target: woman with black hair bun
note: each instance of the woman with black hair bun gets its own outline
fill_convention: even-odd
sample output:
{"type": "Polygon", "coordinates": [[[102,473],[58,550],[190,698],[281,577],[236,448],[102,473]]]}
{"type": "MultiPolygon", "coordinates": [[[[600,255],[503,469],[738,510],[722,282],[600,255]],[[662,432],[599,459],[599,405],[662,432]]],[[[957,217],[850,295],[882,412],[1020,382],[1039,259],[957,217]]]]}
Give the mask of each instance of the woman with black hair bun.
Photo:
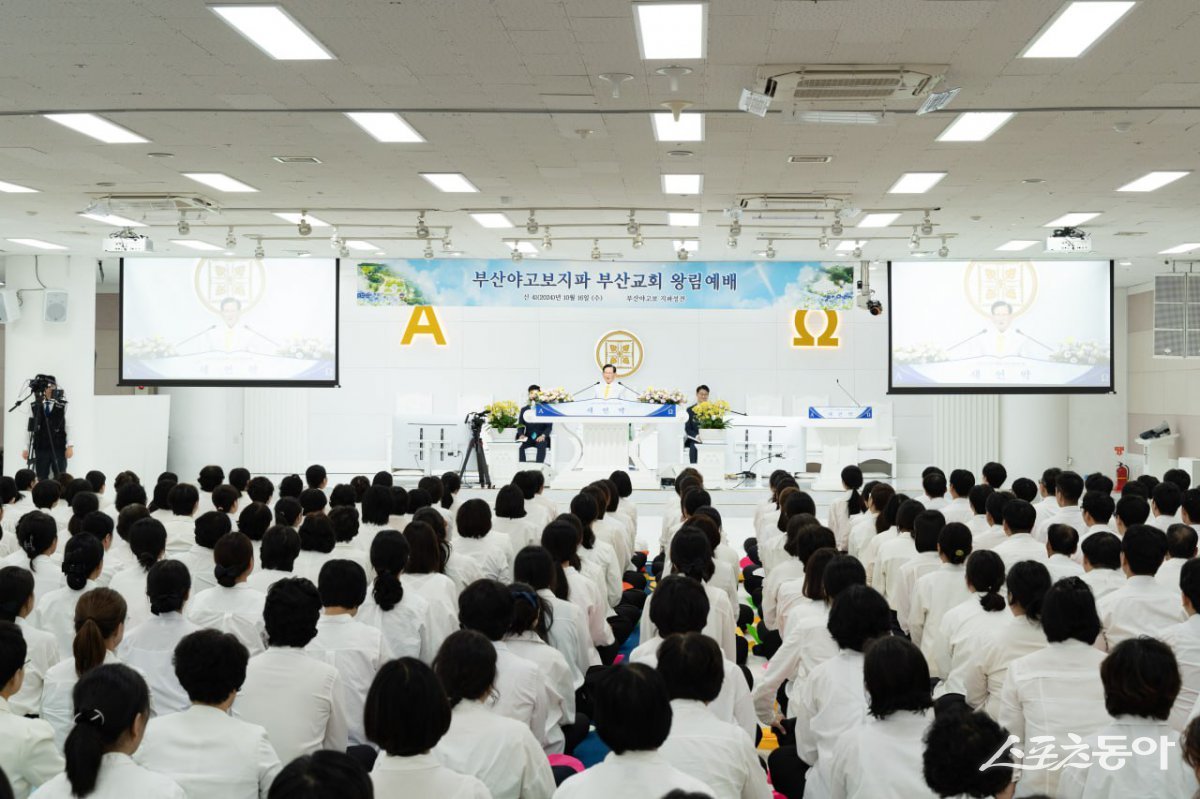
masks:
{"type": "MultiPolygon", "coordinates": [[[[689,576],[702,584],[710,604],[707,622],[703,632],[716,640],[728,660],[737,662],[736,633],[736,617],[725,592],[709,584],[715,570],[712,552],[707,536],[697,528],[685,526],[677,531],[671,542],[668,573],[689,576]]],[[[656,634],[656,628],[651,618],[650,608],[654,598],[652,594],[648,599],[641,618],[641,640],[648,641],[656,634]]]]}
{"type": "Polygon", "coordinates": [[[156,563],[145,577],[145,593],[149,600],[152,616],[125,635],[117,650],[122,662],[140,670],[146,677],[152,696],[156,714],[163,715],[186,710],[191,704],[189,697],[177,678],[173,664],[176,645],[185,637],[201,628],[183,616],[183,611],[191,592],[192,585],[189,570],[179,561],[167,560],[156,563]]]}
{"type": "Polygon", "coordinates": [[[61,570],[66,584],[62,587],[49,592],[39,600],[32,621],[36,627],[54,635],[58,645],[60,658],[70,658],[75,634],[73,623],[76,603],[86,591],[99,586],[98,580],[103,568],[105,550],[100,541],[90,534],[77,534],[66,542],[61,570]]]}
{"type": "Polygon", "coordinates": [[[266,633],[262,614],[266,596],[263,592],[247,587],[246,581],[254,568],[253,545],[242,533],[232,532],[222,536],[214,548],[214,563],[213,572],[218,584],[196,594],[188,610],[188,618],[195,624],[233,634],[246,646],[252,657],[266,650],[266,633]]]}
{"type": "Polygon", "coordinates": [[[382,530],[375,537],[370,550],[371,567],[375,575],[366,598],[360,607],[356,619],[381,631],[388,658],[415,657],[430,664],[444,638],[453,632],[437,621],[443,617],[435,613],[429,602],[416,591],[406,591],[401,580],[409,557],[409,544],[403,534],[394,530],[382,530]]]}

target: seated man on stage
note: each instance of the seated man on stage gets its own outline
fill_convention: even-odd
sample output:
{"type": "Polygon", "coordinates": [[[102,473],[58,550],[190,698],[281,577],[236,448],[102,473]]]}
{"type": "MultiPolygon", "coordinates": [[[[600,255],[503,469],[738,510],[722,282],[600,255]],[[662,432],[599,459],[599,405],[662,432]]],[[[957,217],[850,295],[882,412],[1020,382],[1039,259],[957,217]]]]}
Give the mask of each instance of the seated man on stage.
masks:
{"type": "Polygon", "coordinates": [[[694,408],[699,404],[707,401],[710,391],[707,385],[702,384],[696,388],[696,402],[687,408],[687,420],[685,424],[685,447],[689,453],[689,462],[695,464],[698,458],[697,446],[699,442],[700,426],[694,414],[694,408]]]}
{"type": "Polygon", "coordinates": [[[551,433],[553,425],[548,423],[539,423],[526,420],[526,412],[532,412],[536,394],[540,391],[540,386],[531,384],[528,388],[528,403],[520,409],[518,416],[519,424],[516,433],[516,440],[522,442],[519,452],[519,461],[526,462],[526,449],[532,448],[536,449],[536,462],[541,463],[545,462],[546,453],[551,444],[551,433]]]}
{"type": "Polygon", "coordinates": [[[636,394],[616,381],[617,371],[615,366],[607,363],[602,369],[602,380],[595,385],[593,399],[612,400],[622,399],[631,400],[636,399],[636,394]]]}

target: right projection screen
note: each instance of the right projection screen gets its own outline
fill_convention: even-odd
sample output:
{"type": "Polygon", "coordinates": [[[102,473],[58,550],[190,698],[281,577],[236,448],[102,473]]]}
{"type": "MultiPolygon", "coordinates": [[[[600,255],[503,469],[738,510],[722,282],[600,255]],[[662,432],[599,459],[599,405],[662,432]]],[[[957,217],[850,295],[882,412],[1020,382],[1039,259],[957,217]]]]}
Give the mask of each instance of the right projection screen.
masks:
{"type": "Polygon", "coordinates": [[[988,260],[946,261],[895,261],[889,264],[889,393],[1097,393],[1113,391],[1112,352],[1112,261],[1091,260],[988,260]]]}

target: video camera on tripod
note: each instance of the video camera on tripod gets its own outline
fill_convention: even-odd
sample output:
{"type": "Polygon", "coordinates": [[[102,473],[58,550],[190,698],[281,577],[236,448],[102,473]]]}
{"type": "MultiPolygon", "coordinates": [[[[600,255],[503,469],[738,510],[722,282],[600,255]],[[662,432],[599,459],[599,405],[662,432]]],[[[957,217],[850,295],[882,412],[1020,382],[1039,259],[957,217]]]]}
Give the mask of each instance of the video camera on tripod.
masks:
{"type": "Polygon", "coordinates": [[[464,419],[464,423],[469,425],[473,435],[478,435],[482,430],[487,418],[490,414],[489,410],[485,408],[482,411],[468,412],[464,419]]]}
{"type": "Polygon", "coordinates": [[[67,404],[64,389],[58,387],[54,377],[49,375],[39,374],[28,381],[29,388],[32,395],[40,401],[45,401],[44,392],[48,387],[53,386],[49,400],[61,404],[67,404]]]}
{"type": "Polygon", "coordinates": [[[487,417],[491,414],[487,408],[480,411],[470,412],[464,417],[464,423],[469,425],[471,432],[471,437],[464,455],[462,465],[458,473],[461,479],[466,472],[468,464],[472,454],[476,455],[476,461],[480,486],[491,488],[491,482],[482,439],[482,433],[487,417]]]}

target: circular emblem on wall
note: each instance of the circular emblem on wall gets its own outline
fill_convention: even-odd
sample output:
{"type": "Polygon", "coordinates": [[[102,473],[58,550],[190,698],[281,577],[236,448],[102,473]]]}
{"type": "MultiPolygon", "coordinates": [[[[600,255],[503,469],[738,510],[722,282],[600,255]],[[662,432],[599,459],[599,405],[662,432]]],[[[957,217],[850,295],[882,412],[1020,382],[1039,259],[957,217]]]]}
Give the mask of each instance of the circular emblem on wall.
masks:
{"type": "Polygon", "coordinates": [[[606,333],[599,339],[595,352],[597,368],[610,364],[616,367],[617,377],[626,377],[635,373],[642,366],[644,355],[643,343],[633,333],[623,330],[615,330],[606,333]]]}
{"type": "Polygon", "coordinates": [[[236,299],[240,304],[240,310],[244,313],[254,307],[265,294],[265,271],[261,260],[250,258],[236,258],[222,259],[202,258],[197,261],[194,277],[195,294],[207,310],[219,314],[221,302],[228,298],[236,299]]]}
{"type": "Polygon", "coordinates": [[[1031,262],[972,261],[968,264],[964,277],[964,291],[973,309],[986,318],[994,317],[994,309],[998,312],[1004,310],[1002,306],[1006,304],[1011,318],[1017,317],[1027,310],[1036,298],[1038,287],[1037,273],[1031,262]]]}

